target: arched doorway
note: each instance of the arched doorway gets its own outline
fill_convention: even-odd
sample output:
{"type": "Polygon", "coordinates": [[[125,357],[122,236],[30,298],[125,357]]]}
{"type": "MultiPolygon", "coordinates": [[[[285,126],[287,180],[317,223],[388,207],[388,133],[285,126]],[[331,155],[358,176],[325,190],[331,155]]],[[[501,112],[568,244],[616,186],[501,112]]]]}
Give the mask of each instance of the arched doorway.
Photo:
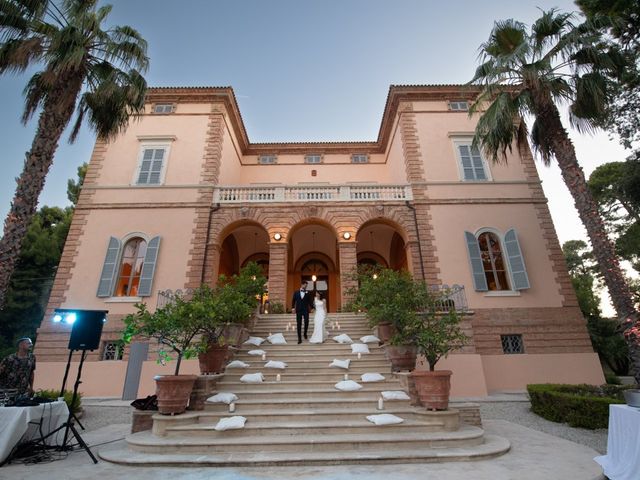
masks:
{"type": "Polygon", "coordinates": [[[396,270],[409,270],[408,266],[405,241],[399,227],[388,222],[376,219],[365,223],[359,230],[356,237],[357,243],[357,259],[358,265],[378,266],[382,268],[390,268],[396,270]]]}
{"type": "Polygon", "coordinates": [[[337,237],[335,232],[329,225],[319,222],[305,222],[294,227],[289,234],[289,260],[287,294],[289,299],[302,282],[307,283],[307,289],[320,291],[326,299],[328,311],[338,311],[340,298],[339,289],[339,276],[337,242],[337,237]]]}
{"type": "Polygon", "coordinates": [[[251,222],[245,222],[233,226],[227,230],[221,243],[218,275],[222,274],[230,276],[238,273],[243,266],[252,261],[258,263],[263,269],[264,275],[268,280],[269,272],[269,240],[267,231],[261,225],[251,222]]]}

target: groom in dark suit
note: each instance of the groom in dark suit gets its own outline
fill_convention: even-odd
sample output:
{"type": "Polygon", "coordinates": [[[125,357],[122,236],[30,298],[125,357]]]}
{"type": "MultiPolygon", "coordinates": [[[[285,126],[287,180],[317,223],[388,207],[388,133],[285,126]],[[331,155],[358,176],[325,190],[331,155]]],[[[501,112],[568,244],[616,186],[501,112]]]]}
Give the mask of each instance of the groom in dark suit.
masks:
{"type": "Polygon", "coordinates": [[[307,335],[309,322],[309,313],[312,307],[313,297],[311,293],[306,291],[306,282],[302,282],[300,289],[293,294],[292,301],[292,309],[296,314],[298,340],[298,344],[302,344],[301,332],[302,320],[304,317],[304,338],[307,339],[307,335]]]}

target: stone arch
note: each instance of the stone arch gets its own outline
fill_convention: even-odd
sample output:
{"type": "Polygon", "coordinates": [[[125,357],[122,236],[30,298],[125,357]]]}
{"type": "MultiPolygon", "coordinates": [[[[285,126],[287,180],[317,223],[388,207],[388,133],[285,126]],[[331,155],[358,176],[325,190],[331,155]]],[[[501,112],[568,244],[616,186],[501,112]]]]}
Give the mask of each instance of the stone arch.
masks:
{"type": "Polygon", "coordinates": [[[378,217],[369,220],[360,225],[356,235],[357,245],[357,255],[358,263],[368,263],[373,260],[380,265],[397,270],[409,270],[406,248],[406,233],[402,227],[394,221],[384,217],[378,217]]]}

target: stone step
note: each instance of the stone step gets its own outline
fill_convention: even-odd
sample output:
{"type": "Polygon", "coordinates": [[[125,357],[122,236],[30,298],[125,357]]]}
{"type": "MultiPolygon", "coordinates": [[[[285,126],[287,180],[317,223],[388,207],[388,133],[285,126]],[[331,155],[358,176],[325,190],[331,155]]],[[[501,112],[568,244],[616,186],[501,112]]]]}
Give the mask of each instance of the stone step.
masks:
{"type": "Polygon", "coordinates": [[[457,431],[420,431],[394,432],[386,430],[386,426],[376,426],[372,424],[369,431],[361,433],[291,435],[284,434],[280,435],[208,436],[176,436],[160,437],[147,431],[134,434],[127,437],[128,446],[135,451],[149,453],[160,453],[169,449],[174,453],[205,454],[212,452],[251,452],[259,449],[262,452],[288,452],[294,455],[304,452],[321,452],[332,453],[343,449],[364,450],[371,448],[384,449],[397,449],[401,444],[403,448],[417,449],[474,447],[484,443],[484,433],[482,429],[462,424],[457,431]]]}
{"type": "Polygon", "coordinates": [[[320,386],[309,386],[304,388],[296,385],[280,387],[274,382],[277,385],[268,385],[272,388],[254,389],[255,390],[246,389],[242,389],[242,386],[235,386],[220,385],[221,391],[228,391],[236,394],[240,399],[261,400],[275,400],[285,398],[291,401],[313,399],[319,400],[326,397],[335,398],[342,400],[357,399],[361,398],[377,401],[381,391],[398,390],[397,386],[390,385],[373,387],[368,385],[360,390],[345,392],[338,390],[331,385],[324,384],[320,386]]]}
{"type": "MultiPolygon", "coordinates": [[[[369,415],[385,413],[393,414],[405,419],[415,419],[426,425],[441,425],[446,423],[450,425],[452,421],[457,425],[455,421],[457,413],[452,409],[446,412],[431,412],[406,405],[402,405],[398,402],[385,402],[383,410],[377,410],[377,403],[368,402],[359,407],[357,406],[346,409],[333,406],[320,409],[270,410],[260,406],[253,408],[245,406],[242,411],[242,415],[260,422],[273,422],[277,424],[288,421],[299,422],[305,422],[312,424],[329,420],[347,422],[362,419],[369,415]],[[444,421],[442,417],[447,417],[444,421]]],[[[224,405],[220,410],[204,410],[196,412],[191,411],[178,415],[161,415],[157,414],[153,417],[155,425],[161,425],[160,432],[171,426],[216,423],[219,419],[238,414],[238,412],[228,413],[228,406],[224,405]]]]}
{"type": "Polygon", "coordinates": [[[351,352],[351,350],[344,350],[342,351],[332,351],[328,353],[322,352],[314,353],[298,353],[288,352],[287,354],[279,353],[266,353],[266,360],[262,360],[260,356],[254,356],[243,353],[236,354],[232,360],[240,360],[252,366],[263,366],[270,360],[274,360],[283,361],[287,363],[292,363],[298,361],[313,360],[330,363],[335,359],[349,359],[353,362],[366,360],[375,361],[387,361],[383,351],[378,351],[367,354],[362,354],[359,360],[357,354],[351,352]]]}
{"type": "MultiPolygon", "coordinates": [[[[329,382],[333,384],[344,379],[344,372],[332,369],[328,372],[302,372],[294,373],[290,372],[281,373],[281,381],[302,381],[329,382]]],[[[216,385],[226,385],[233,382],[238,382],[243,373],[231,372],[230,368],[222,379],[216,385]]],[[[383,375],[387,381],[398,381],[392,373],[371,371],[366,373],[379,373],[383,375]]],[[[351,380],[361,383],[361,377],[362,373],[355,373],[351,371],[346,372],[351,380]]],[[[273,374],[266,377],[272,379],[273,374]]],[[[219,392],[221,388],[217,388],[219,392]]],[[[269,379],[269,382],[274,381],[269,379]]]]}
{"type": "MultiPolygon", "coordinates": [[[[334,359],[341,360],[350,360],[349,367],[384,368],[390,369],[390,365],[383,356],[375,357],[370,357],[365,354],[359,360],[356,354],[350,354],[338,356],[328,356],[325,358],[316,358],[312,356],[307,358],[291,358],[286,360],[282,357],[272,356],[272,360],[280,360],[286,361],[287,365],[286,370],[296,368],[322,369],[329,368],[339,368],[337,367],[328,367],[334,359]]],[[[248,370],[262,369],[267,361],[259,361],[247,362],[250,366],[245,368],[231,367],[224,370],[231,372],[237,370],[248,370]]]]}
{"type": "MultiPolygon", "coordinates": [[[[348,344],[341,344],[331,341],[320,344],[312,344],[303,340],[303,344],[297,344],[297,342],[289,343],[282,345],[272,345],[264,342],[261,346],[245,345],[241,345],[236,351],[236,355],[248,355],[249,350],[255,350],[260,349],[265,351],[267,355],[279,353],[286,354],[306,355],[325,354],[351,354],[351,346],[348,344]]],[[[367,344],[371,353],[380,353],[384,354],[385,351],[383,347],[373,344],[367,344]]],[[[253,358],[260,358],[258,355],[253,358]]]]}
{"type": "MultiPolygon", "coordinates": [[[[258,408],[268,411],[288,411],[311,410],[321,412],[326,409],[331,409],[342,408],[347,411],[353,408],[359,409],[364,408],[373,409],[377,408],[378,402],[378,397],[370,394],[369,398],[341,396],[337,394],[326,395],[321,398],[293,398],[289,397],[279,398],[257,399],[241,397],[235,402],[236,408],[236,413],[241,415],[246,411],[258,408]]],[[[205,404],[203,408],[207,411],[228,411],[228,406],[224,404],[205,404]]],[[[403,407],[410,407],[408,400],[384,401],[385,408],[397,405],[403,407]]]]}
{"type": "MultiPolygon", "coordinates": [[[[327,389],[339,391],[333,387],[338,382],[344,380],[341,376],[334,381],[318,380],[293,380],[286,376],[281,376],[281,381],[275,381],[263,382],[258,389],[255,384],[242,383],[237,380],[231,380],[225,379],[217,384],[218,391],[228,391],[238,394],[238,392],[264,392],[299,391],[327,389]]],[[[388,379],[384,381],[364,383],[360,381],[359,377],[353,378],[348,379],[358,382],[363,388],[359,391],[372,391],[401,390],[399,382],[394,379],[388,379]]]]}
{"type": "MultiPolygon", "coordinates": [[[[286,435],[293,436],[320,435],[353,434],[366,434],[375,433],[376,426],[367,420],[365,414],[348,420],[340,419],[327,419],[311,422],[303,420],[294,420],[287,418],[283,418],[278,421],[267,421],[244,415],[247,419],[244,429],[224,431],[220,432],[215,430],[216,422],[167,427],[164,433],[167,437],[181,436],[190,438],[194,436],[203,437],[219,438],[226,437],[286,435]]],[[[435,422],[431,424],[426,424],[418,419],[401,417],[405,421],[401,424],[385,426],[385,433],[402,433],[431,431],[441,431],[444,426],[442,422],[435,422]]],[[[227,414],[228,417],[234,414],[227,414]]]]}

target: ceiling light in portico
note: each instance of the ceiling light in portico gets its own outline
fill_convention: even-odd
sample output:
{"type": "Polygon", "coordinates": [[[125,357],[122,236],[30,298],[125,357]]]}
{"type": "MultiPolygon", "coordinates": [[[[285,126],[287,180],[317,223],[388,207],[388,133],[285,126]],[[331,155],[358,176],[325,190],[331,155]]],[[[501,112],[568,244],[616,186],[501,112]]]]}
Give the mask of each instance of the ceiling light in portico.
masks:
{"type": "Polygon", "coordinates": [[[279,233],[275,233],[273,237],[276,241],[280,241],[282,239],[282,235],[279,233]]]}

